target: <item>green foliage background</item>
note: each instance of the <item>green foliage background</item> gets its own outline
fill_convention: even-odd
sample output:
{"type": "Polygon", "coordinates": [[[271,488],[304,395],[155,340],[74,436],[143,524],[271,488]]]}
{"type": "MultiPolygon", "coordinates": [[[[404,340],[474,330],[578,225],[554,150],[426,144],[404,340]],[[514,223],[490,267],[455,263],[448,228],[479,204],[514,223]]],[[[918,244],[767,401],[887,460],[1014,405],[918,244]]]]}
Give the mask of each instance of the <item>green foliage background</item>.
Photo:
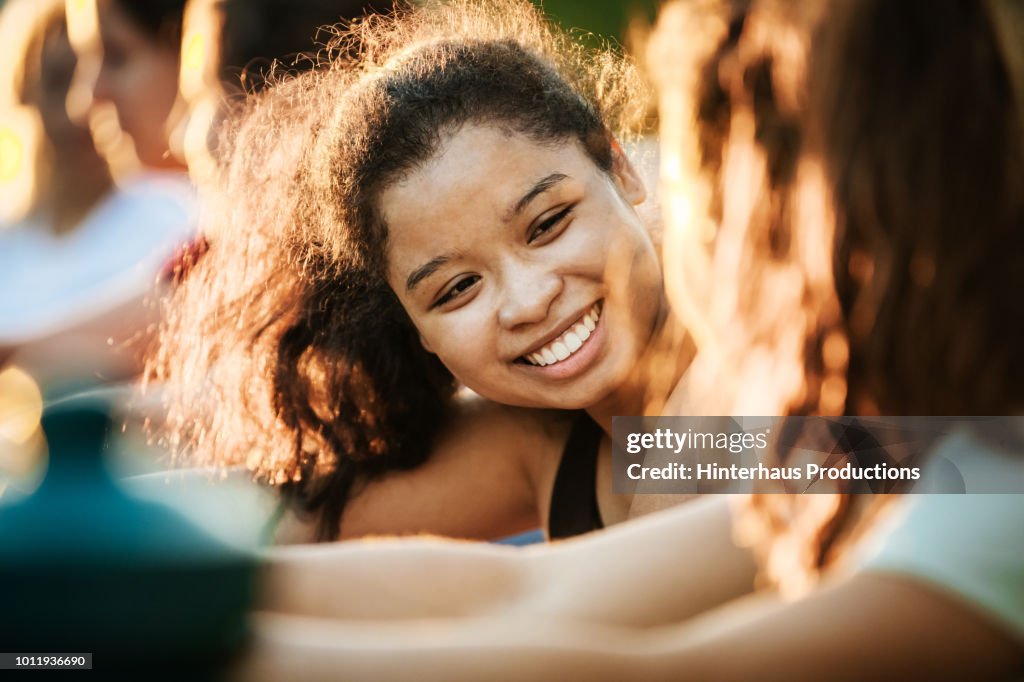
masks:
{"type": "Polygon", "coordinates": [[[652,23],[660,4],[660,0],[533,0],[534,3],[542,7],[549,16],[565,29],[576,29],[572,32],[586,43],[593,45],[599,44],[603,38],[619,44],[623,43],[625,29],[630,19],[635,16],[642,16],[652,23]],[[593,36],[586,36],[587,32],[593,36]]]}

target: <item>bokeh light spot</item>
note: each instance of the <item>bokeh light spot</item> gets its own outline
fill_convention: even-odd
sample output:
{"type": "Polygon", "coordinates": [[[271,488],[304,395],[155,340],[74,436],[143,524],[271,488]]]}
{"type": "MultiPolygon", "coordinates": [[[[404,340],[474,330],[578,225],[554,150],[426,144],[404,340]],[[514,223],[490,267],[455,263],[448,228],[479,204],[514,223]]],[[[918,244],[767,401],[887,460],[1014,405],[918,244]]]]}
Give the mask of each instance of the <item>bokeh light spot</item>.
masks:
{"type": "Polygon", "coordinates": [[[0,125],[0,182],[9,183],[19,176],[24,166],[25,145],[20,135],[12,127],[5,125],[0,125]]]}

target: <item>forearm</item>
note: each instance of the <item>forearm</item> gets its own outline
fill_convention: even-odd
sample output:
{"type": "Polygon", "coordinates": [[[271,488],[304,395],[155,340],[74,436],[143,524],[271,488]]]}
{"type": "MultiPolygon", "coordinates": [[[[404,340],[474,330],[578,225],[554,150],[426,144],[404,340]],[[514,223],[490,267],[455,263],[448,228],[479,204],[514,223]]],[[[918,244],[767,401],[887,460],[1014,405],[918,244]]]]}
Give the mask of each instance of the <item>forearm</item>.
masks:
{"type": "Polygon", "coordinates": [[[262,607],[268,610],[347,619],[372,619],[499,615],[507,616],[539,616],[613,624],[646,626],[681,620],[752,590],[755,564],[748,552],[734,546],[730,533],[731,520],[726,500],[708,498],[571,541],[523,549],[426,539],[373,541],[271,549],[267,554],[267,576],[262,607]]]}
{"type": "Polygon", "coordinates": [[[252,681],[290,679],[317,680],[364,680],[409,679],[450,682],[488,680],[551,680],[584,679],[596,682],[629,679],[653,679],[649,673],[658,654],[648,648],[644,632],[589,624],[539,620],[477,619],[411,622],[348,622],[291,615],[262,613],[253,618],[254,635],[248,652],[233,671],[233,679],[252,681]]]}
{"type": "Polygon", "coordinates": [[[877,680],[897,682],[908,679],[947,680],[1014,680],[1024,669],[1024,647],[962,602],[911,578],[875,574],[857,574],[834,582],[829,580],[801,599],[790,602],[769,591],[748,596],[688,621],[647,631],[648,671],[654,679],[674,679],[674,673],[701,671],[697,679],[715,679],[722,682],[751,680],[796,682],[877,680]]]}
{"type": "Polygon", "coordinates": [[[316,679],[376,680],[380,679],[457,680],[504,679],[559,680],[567,679],[608,680],[784,680],[788,682],[828,680],[997,680],[1017,676],[1024,657],[1020,645],[958,602],[909,581],[867,575],[824,588],[797,602],[786,602],[767,592],[750,596],[690,621],[653,628],[634,628],[538,617],[403,621],[346,621],[279,614],[256,614],[252,647],[234,673],[243,680],[316,679]]]}
{"type": "Polygon", "coordinates": [[[515,612],[547,614],[615,625],[650,626],[684,620],[753,590],[756,565],[750,550],[737,546],[733,540],[731,503],[739,498],[706,497],[611,528],[603,532],[558,544],[538,556],[538,577],[524,601],[512,606],[515,612]]]}
{"type": "Polygon", "coordinates": [[[513,548],[480,543],[458,542],[436,538],[387,538],[328,544],[276,547],[265,552],[265,573],[260,607],[271,611],[346,619],[373,619],[447,617],[484,614],[501,609],[523,597],[535,572],[533,559],[513,548]]]}

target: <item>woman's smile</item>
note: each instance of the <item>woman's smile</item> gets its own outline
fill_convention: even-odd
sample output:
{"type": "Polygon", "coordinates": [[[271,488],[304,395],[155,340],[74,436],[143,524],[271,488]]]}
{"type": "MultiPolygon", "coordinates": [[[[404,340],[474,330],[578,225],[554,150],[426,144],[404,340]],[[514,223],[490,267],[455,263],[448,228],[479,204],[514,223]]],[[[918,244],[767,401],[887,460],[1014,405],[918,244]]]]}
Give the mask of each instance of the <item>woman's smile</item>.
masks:
{"type": "Polygon", "coordinates": [[[543,366],[552,365],[565,360],[581,348],[590,336],[600,318],[600,308],[599,303],[595,303],[588,311],[578,317],[559,333],[550,341],[542,342],[533,350],[523,354],[518,358],[532,365],[543,366]]]}
{"type": "Polygon", "coordinates": [[[601,323],[601,300],[590,307],[583,315],[579,316],[551,341],[541,343],[532,350],[518,357],[515,362],[532,375],[550,379],[568,379],[583,373],[593,365],[598,358],[605,340],[604,327],[601,323]]]}

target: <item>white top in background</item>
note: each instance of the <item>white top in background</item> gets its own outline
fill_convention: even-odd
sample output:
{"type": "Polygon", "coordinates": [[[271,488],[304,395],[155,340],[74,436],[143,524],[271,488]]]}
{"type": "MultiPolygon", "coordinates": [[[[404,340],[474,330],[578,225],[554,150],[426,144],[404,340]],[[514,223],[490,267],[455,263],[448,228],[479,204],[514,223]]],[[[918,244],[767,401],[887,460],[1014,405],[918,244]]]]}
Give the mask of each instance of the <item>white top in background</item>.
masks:
{"type": "Polygon", "coordinates": [[[61,236],[54,235],[45,225],[29,221],[0,230],[0,345],[18,345],[74,327],[143,295],[153,286],[158,275],[177,249],[195,235],[197,220],[196,195],[185,174],[147,172],[129,180],[106,196],[71,233],[61,236]]]}

